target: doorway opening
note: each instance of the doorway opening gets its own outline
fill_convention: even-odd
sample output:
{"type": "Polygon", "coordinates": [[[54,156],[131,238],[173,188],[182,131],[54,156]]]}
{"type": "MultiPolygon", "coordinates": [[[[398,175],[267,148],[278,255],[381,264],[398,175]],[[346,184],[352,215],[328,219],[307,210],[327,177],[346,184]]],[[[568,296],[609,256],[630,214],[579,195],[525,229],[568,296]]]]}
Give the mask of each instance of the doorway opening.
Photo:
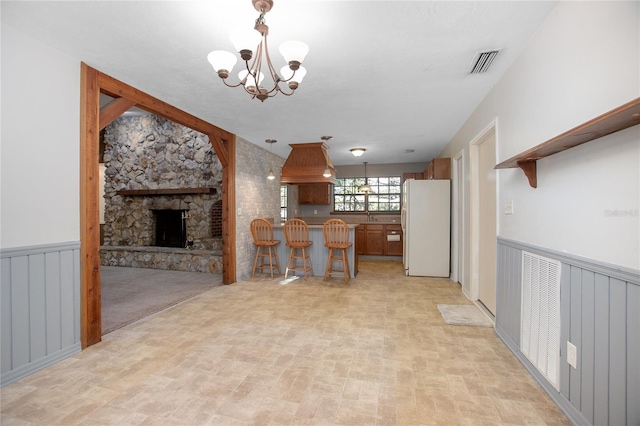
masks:
{"type": "Polygon", "coordinates": [[[493,120],[470,144],[471,188],[471,204],[470,208],[471,218],[471,230],[470,295],[471,300],[479,302],[485,310],[494,317],[496,312],[496,277],[497,259],[496,255],[497,231],[497,185],[496,172],[494,168],[496,164],[497,146],[496,136],[497,120],[493,120]]]}
{"type": "Polygon", "coordinates": [[[463,278],[464,262],[464,209],[465,205],[464,200],[464,151],[461,151],[452,158],[452,220],[451,275],[452,280],[461,284],[463,292],[468,296],[468,286],[463,278]]]}
{"type": "Polygon", "coordinates": [[[101,341],[102,335],[100,288],[100,241],[99,184],[100,180],[99,165],[99,135],[101,130],[127,110],[134,106],[202,133],[208,137],[222,165],[223,171],[222,189],[223,257],[223,282],[228,285],[236,281],[235,256],[235,174],[235,135],[204,121],[82,63],[81,67],[80,150],[80,218],[81,262],[80,266],[81,284],[80,308],[81,312],[81,344],[83,349],[101,341]],[[109,96],[114,99],[110,103],[100,107],[100,94],[109,96]]]}

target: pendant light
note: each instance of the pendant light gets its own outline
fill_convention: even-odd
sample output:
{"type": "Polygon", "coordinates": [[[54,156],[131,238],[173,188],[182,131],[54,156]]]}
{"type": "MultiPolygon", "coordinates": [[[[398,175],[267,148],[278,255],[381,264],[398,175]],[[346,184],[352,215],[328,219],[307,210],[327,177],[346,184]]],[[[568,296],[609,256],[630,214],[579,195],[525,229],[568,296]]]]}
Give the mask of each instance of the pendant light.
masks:
{"type": "Polygon", "coordinates": [[[372,192],[372,188],[368,185],[367,170],[367,162],[363,162],[365,171],[365,184],[359,187],[358,190],[361,193],[363,193],[367,194],[372,192]]]}
{"type": "MultiPolygon", "coordinates": [[[[272,145],[278,141],[274,139],[268,139],[264,141],[270,145],[270,152],[272,153],[272,145]]],[[[274,180],[275,179],[275,175],[273,172],[272,167],[271,167],[268,174],[267,178],[270,180],[274,180]]]]}

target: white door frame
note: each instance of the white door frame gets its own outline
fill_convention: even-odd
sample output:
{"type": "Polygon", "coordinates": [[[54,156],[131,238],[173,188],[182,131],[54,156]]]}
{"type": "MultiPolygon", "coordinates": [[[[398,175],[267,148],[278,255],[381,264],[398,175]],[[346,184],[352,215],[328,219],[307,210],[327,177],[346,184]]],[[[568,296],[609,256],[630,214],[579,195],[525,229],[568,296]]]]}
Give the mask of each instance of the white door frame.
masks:
{"type": "Polygon", "coordinates": [[[464,289],[463,277],[464,253],[464,193],[464,150],[462,150],[452,158],[452,215],[451,262],[451,280],[460,283],[464,289]]]}
{"type": "MultiPolygon", "coordinates": [[[[480,176],[479,163],[479,147],[489,137],[494,136],[496,147],[496,158],[498,150],[498,135],[497,131],[498,119],[494,118],[470,143],[470,275],[469,297],[471,301],[479,301],[479,271],[480,267],[479,263],[480,243],[480,216],[479,211],[480,207],[479,192],[480,192],[479,185],[480,176]]],[[[498,179],[496,179],[496,204],[500,203],[499,202],[498,185],[498,179]]],[[[496,205],[496,216],[498,215],[498,206],[496,205]]],[[[496,219],[495,217],[497,227],[497,216],[496,219]]]]}

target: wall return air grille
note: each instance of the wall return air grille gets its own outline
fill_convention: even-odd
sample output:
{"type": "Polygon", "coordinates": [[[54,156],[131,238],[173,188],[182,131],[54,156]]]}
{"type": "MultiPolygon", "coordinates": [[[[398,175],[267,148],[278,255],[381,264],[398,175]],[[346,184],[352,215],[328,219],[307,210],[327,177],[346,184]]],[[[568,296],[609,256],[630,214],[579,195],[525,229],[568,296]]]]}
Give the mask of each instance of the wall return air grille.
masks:
{"type": "Polygon", "coordinates": [[[522,251],[522,282],[520,350],[553,386],[559,391],[560,341],[560,262],[524,251],[522,251]]]}

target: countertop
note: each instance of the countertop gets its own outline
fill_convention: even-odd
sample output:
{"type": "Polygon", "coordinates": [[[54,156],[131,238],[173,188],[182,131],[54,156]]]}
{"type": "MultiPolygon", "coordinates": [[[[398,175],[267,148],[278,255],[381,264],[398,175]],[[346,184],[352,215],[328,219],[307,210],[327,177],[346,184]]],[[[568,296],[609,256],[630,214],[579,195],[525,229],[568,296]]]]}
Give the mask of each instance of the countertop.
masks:
{"type": "MultiPolygon", "coordinates": [[[[308,224],[308,228],[311,229],[322,229],[324,225],[320,224],[308,224]]],[[[348,228],[351,229],[352,229],[360,225],[361,224],[347,224],[348,228]]],[[[274,223],[273,228],[282,228],[283,226],[284,225],[280,223],[279,224],[275,224],[274,223]]]]}

